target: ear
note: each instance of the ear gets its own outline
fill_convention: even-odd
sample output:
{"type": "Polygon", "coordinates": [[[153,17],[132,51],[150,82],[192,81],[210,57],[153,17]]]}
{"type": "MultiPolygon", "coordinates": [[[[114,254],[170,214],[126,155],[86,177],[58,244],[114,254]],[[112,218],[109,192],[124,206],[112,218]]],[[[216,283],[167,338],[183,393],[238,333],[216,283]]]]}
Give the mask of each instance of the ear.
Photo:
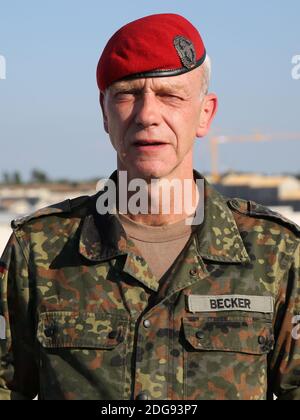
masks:
{"type": "Polygon", "coordinates": [[[216,95],[214,94],[208,94],[210,95],[206,95],[203,101],[202,108],[200,114],[199,120],[199,124],[197,128],[196,135],[199,138],[206,136],[209,131],[212,122],[216,114],[218,106],[218,99],[216,95]]]}
{"type": "Polygon", "coordinates": [[[102,92],[100,92],[100,103],[102,112],[103,120],[104,130],[107,132],[105,133],[109,133],[108,126],[108,121],[105,108],[105,94],[102,92]]]}

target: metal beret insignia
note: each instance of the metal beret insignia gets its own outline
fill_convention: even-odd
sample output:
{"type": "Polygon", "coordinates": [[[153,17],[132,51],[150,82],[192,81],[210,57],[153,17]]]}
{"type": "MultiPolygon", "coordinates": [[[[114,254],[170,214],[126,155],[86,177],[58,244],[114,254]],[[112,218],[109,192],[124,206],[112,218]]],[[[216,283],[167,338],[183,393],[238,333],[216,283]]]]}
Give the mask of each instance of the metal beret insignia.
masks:
{"type": "Polygon", "coordinates": [[[174,40],[174,45],[181,60],[183,65],[187,68],[190,69],[196,66],[197,62],[196,57],[196,53],[195,48],[193,42],[182,36],[177,36],[174,40]]]}

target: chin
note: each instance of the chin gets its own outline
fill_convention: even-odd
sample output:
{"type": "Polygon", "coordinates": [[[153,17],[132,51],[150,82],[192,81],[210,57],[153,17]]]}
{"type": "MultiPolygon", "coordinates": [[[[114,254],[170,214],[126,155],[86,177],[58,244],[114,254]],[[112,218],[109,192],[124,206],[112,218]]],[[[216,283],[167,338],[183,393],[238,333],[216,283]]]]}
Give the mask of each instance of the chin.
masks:
{"type": "Polygon", "coordinates": [[[163,167],[160,165],[152,165],[148,164],[150,165],[137,165],[135,171],[137,175],[138,176],[142,178],[149,179],[153,178],[153,179],[165,177],[170,171],[168,168],[163,167]]]}

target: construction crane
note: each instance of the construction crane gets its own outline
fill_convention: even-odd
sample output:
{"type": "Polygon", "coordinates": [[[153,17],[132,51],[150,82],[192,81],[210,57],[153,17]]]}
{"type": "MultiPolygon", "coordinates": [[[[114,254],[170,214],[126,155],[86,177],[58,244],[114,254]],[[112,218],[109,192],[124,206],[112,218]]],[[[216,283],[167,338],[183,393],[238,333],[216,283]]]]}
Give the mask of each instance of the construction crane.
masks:
{"type": "Polygon", "coordinates": [[[220,179],[219,164],[219,145],[228,143],[237,142],[257,142],[276,141],[286,141],[295,140],[300,141],[300,133],[290,133],[264,134],[259,133],[251,135],[240,135],[242,136],[234,135],[227,136],[221,135],[216,135],[209,138],[210,143],[211,165],[211,173],[213,182],[217,183],[220,179]]]}

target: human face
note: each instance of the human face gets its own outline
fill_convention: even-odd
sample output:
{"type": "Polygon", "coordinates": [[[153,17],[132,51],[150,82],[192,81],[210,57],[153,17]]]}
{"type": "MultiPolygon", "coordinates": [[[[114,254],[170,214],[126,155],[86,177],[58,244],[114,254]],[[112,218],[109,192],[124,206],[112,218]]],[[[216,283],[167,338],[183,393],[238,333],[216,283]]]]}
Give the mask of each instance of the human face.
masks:
{"type": "MultiPolygon", "coordinates": [[[[118,156],[118,169],[127,171],[130,178],[138,177],[146,179],[151,178],[173,178],[177,176],[183,178],[185,173],[191,173],[193,166],[193,149],[195,138],[203,136],[210,123],[207,112],[208,95],[203,99],[200,94],[202,82],[201,68],[179,76],[128,80],[115,83],[101,97],[101,102],[104,118],[104,125],[118,156]]],[[[212,113],[216,110],[210,109],[210,118],[212,113]]]]}

